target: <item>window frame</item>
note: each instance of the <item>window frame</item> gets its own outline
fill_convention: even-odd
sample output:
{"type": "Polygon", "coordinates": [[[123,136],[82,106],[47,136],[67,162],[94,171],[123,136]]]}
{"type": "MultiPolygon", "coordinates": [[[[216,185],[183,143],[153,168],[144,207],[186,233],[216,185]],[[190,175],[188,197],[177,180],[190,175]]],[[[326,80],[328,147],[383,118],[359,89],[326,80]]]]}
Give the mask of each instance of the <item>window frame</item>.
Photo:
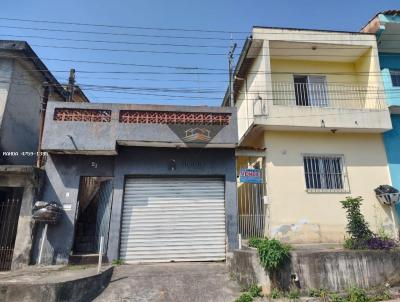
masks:
{"type": "Polygon", "coordinates": [[[347,168],[344,155],[342,154],[334,154],[312,153],[301,153],[303,169],[304,183],[306,192],[311,193],[349,193],[350,191],[349,183],[348,179],[347,168]],[[307,178],[305,160],[307,158],[315,158],[319,161],[318,165],[321,166],[321,160],[325,159],[339,158],[341,166],[341,176],[342,188],[334,188],[322,187],[323,183],[327,183],[325,175],[325,182],[319,174],[319,180],[321,184],[321,188],[308,188],[306,184],[310,181],[307,178]]]}
{"type": "Polygon", "coordinates": [[[303,107],[313,107],[324,108],[329,107],[330,102],[329,97],[329,91],[328,84],[327,75],[299,74],[292,74],[293,87],[295,96],[295,100],[296,106],[303,107]],[[312,84],[320,84],[323,89],[317,91],[313,88],[312,84]],[[300,79],[301,77],[307,81],[304,83],[298,82],[296,83],[296,79],[300,79]],[[318,78],[323,80],[317,83],[311,79],[316,79],[318,78]],[[304,84],[306,86],[303,88],[296,86],[296,84],[304,84]],[[298,95],[298,91],[300,91],[303,89],[305,91],[298,95]],[[321,98],[316,98],[316,96],[323,97],[321,98]]]}
{"type": "Polygon", "coordinates": [[[400,69],[389,69],[389,73],[391,78],[391,82],[393,87],[400,87],[400,69]],[[394,79],[393,81],[394,77],[398,77],[398,78],[395,82],[394,79]]]}

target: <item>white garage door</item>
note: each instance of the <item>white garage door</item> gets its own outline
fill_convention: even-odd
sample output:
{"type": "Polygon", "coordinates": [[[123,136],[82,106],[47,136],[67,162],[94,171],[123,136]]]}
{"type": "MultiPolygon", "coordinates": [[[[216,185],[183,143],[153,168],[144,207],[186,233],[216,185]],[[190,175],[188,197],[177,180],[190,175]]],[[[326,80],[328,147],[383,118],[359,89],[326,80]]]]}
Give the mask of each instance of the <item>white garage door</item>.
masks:
{"type": "Polygon", "coordinates": [[[212,260],[225,260],[225,217],[224,184],[223,179],[187,178],[127,178],[125,187],[121,234],[120,258],[127,262],[207,261],[212,260]]]}

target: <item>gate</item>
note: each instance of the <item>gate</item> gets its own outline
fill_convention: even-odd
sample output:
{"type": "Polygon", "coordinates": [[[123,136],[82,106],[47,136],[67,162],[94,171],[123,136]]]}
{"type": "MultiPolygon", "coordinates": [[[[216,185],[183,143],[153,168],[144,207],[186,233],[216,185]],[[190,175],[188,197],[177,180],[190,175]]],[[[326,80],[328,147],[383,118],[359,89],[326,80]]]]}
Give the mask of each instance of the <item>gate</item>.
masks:
{"type": "Polygon", "coordinates": [[[264,237],[265,229],[265,209],[264,205],[265,185],[264,183],[257,184],[251,183],[238,183],[238,194],[239,228],[239,232],[244,240],[253,237],[264,237]]]}
{"type": "Polygon", "coordinates": [[[265,237],[266,215],[266,211],[267,209],[264,201],[266,194],[266,187],[264,170],[265,160],[265,156],[251,156],[245,155],[236,157],[236,164],[238,176],[237,178],[238,208],[238,218],[239,232],[244,240],[253,237],[257,237],[261,238],[265,237]],[[250,169],[260,170],[262,183],[251,182],[249,179],[239,177],[242,169],[250,169]]]}
{"type": "Polygon", "coordinates": [[[21,201],[21,200],[16,198],[14,199],[7,199],[0,202],[0,271],[6,271],[11,269],[11,265],[12,261],[15,242],[17,230],[21,201]]]}

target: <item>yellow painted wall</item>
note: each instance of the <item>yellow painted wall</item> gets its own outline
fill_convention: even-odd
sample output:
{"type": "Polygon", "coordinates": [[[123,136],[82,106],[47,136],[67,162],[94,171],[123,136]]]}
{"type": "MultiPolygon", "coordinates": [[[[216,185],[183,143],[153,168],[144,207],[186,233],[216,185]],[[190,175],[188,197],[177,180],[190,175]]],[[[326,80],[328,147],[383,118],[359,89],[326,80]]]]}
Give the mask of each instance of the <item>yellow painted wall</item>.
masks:
{"type": "Polygon", "coordinates": [[[326,75],[328,84],[331,83],[344,83],[355,84],[359,83],[354,63],[338,62],[309,61],[286,60],[277,60],[271,59],[272,82],[280,82],[293,83],[293,74],[304,74],[302,75],[317,74],[326,75]],[[353,75],[344,75],[340,73],[353,73],[353,75]],[[337,72],[340,74],[332,74],[337,72]]]}
{"type": "Polygon", "coordinates": [[[364,200],[362,211],[374,231],[383,226],[390,233],[393,229],[390,211],[379,204],[372,190],[381,184],[390,184],[386,156],[382,139],[380,134],[367,134],[333,133],[290,132],[265,131],[264,136],[267,149],[266,168],[268,197],[269,195],[270,224],[269,235],[294,243],[340,242],[344,239],[346,222],[345,213],[339,201],[348,196],[362,196],[364,200]],[[307,193],[306,189],[302,153],[321,154],[339,154],[344,155],[345,167],[347,171],[350,191],[345,193],[307,193]]]}

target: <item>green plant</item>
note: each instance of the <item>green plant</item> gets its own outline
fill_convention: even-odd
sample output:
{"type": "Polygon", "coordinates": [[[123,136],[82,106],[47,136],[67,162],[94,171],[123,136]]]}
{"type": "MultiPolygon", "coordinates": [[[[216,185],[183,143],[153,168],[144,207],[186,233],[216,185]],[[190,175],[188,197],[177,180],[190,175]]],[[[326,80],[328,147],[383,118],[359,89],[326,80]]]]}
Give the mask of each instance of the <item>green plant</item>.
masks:
{"type": "Polygon", "coordinates": [[[348,300],[335,293],[333,295],[332,293],[329,297],[329,302],[348,302],[348,300]]]}
{"type": "Polygon", "coordinates": [[[115,259],[113,260],[112,261],[112,265],[123,265],[124,263],[125,262],[121,259],[115,259]]]}
{"type": "Polygon", "coordinates": [[[293,288],[288,292],[287,297],[292,300],[298,300],[300,297],[300,293],[299,289],[295,288],[293,288]]]}
{"type": "Polygon", "coordinates": [[[347,295],[347,300],[350,302],[371,302],[365,290],[362,289],[357,287],[352,287],[347,291],[348,297],[347,295]]]}
{"type": "Polygon", "coordinates": [[[346,199],[341,202],[343,207],[346,211],[348,223],[347,226],[347,231],[350,236],[350,238],[356,241],[363,241],[367,240],[371,238],[373,234],[369,228],[368,224],[365,219],[360,210],[360,207],[363,199],[360,197],[351,198],[353,197],[346,197],[346,199]]]}
{"type": "Polygon", "coordinates": [[[320,297],[320,291],[321,290],[312,288],[308,290],[308,296],[313,297],[320,297]]]}
{"type": "Polygon", "coordinates": [[[269,271],[275,271],[280,267],[289,259],[290,255],[290,247],[282,243],[275,239],[267,240],[269,239],[264,239],[259,243],[257,247],[260,259],[261,264],[269,271]]]}
{"type": "Polygon", "coordinates": [[[311,297],[320,298],[323,300],[321,301],[326,301],[328,299],[329,293],[327,290],[323,289],[311,289],[308,291],[308,295],[311,297]]]}
{"type": "Polygon", "coordinates": [[[279,290],[275,288],[271,290],[270,297],[272,299],[276,299],[283,298],[284,296],[284,294],[279,290]]]}
{"type": "Polygon", "coordinates": [[[262,238],[253,237],[249,239],[248,244],[251,247],[258,248],[258,247],[263,240],[262,238]]]}
{"type": "Polygon", "coordinates": [[[255,298],[261,296],[262,288],[259,286],[255,284],[251,286],[247,291],[251,296],[255,298]]]}
{"type": "Polygon", "coordinates": [[[239,297],[239,298],[236,299],[235,302],[252,302],[253,300],[253,298],[249,293],[245,292],[246,293],[242,293],[239,297]]]}
{"type": "Polygon", "coordinates": [[[392,299],[392,297],[390,293],[386,290],[376,293],[370,297],[370,299],[372,302],[383,301],[392,299]]]}

